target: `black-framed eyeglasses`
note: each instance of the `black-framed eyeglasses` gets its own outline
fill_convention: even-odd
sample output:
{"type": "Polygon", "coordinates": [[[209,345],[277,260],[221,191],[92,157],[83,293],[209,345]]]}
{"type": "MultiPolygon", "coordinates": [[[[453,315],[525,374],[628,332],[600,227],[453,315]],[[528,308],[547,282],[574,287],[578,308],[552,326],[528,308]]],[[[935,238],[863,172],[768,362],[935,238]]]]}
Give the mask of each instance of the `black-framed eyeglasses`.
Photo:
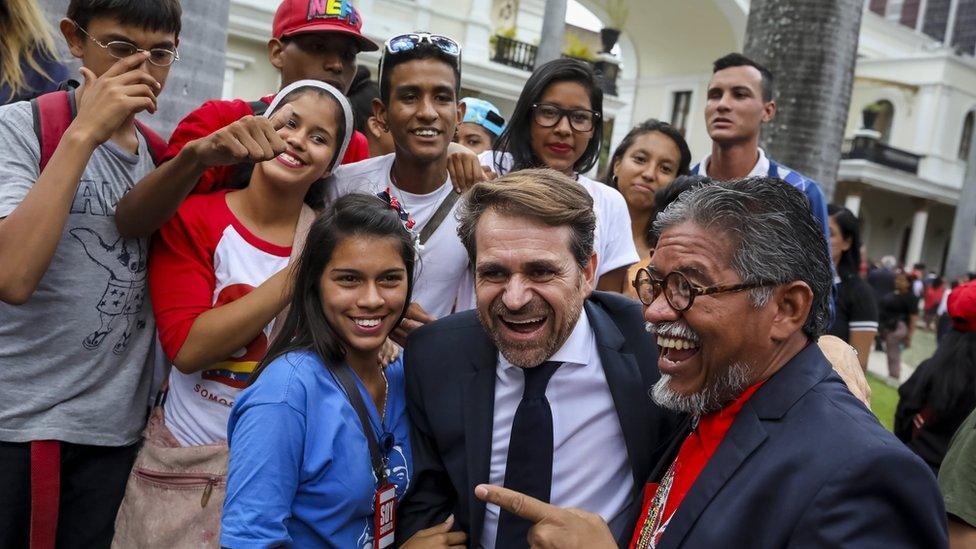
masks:
{"type": "Polygon", "coordinates": [[[548,128],[556,126],[564,116],[568,118],[571,128],[578,132],[588,132],[593,130],[595,122],[602,116],[599,112],[587,109],[565,109],[556,105],[545,103],[536,103],[532,105],[533,117],[534,122],[544,128],[548,128]]]}
{"type": "Polygon", "coordinates": [[[457,67],[460,68],[461,62],[461,45],[453,39],[442,35],[423,32],[416,32],[395,36],[387,40],[384,44],[384,53],[380,60],[378,70],[378,81],[382,82],[384,59],[389,55],[397,55],[414,49],[426,42],[434,46],[448,56],[455,58],[457,67]]]}
{"type": "Polygon", "coordinates": [[[82,27],[78,24],[74,23],[77,29],[90,39],[101,48],[106,49],[111,56],[117,59],[122,59],[141,52],[147,52],[150,54],[148,60],[151,64],[161,67],[167,67],[171,65],[180,58],[177,49],[170,50],[163,48],[142,49],[129,42],[123,41],[114,41],[103,44],[103,43],[91,35],[82,27]]]}
{"type": "Polygon", "coordinates": [[[650,305],[663,292],[667,302],[675,311],[682,312],[688,310],[692,305],[696,296],[738,292],[778,284],[770,281],[722,286],[701,287],[690,282],[685,275],[678,271],[673,271],[661,279],[655,279],[647,268],[640,268],[633,281],[633,285],[641,302],[645,305],[650,305]]]}

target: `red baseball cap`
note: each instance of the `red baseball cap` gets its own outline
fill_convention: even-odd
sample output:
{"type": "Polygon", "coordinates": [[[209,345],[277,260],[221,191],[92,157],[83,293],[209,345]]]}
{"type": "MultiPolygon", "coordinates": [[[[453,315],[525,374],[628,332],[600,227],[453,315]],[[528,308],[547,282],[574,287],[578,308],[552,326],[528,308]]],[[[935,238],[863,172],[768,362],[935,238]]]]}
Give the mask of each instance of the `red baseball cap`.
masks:
{"type": "Polygon", "coordinates": [[[375,51],[380,48],[377,44],[364,36],[361,31],[363,19],[349,0],[283,0],[275,13],[272,28],[272,36],[279,39],[303,33],[336,33],[347,34],[355,39],[361,51],[375,51]]]}
{"type": "Polygon", "coordinates": [[[951,320],[954,329],[961,332],[969,332],[976,331],[976,281],[972,281],[958,286],[950,292],[947,303],[948,314],[951,320]]]}

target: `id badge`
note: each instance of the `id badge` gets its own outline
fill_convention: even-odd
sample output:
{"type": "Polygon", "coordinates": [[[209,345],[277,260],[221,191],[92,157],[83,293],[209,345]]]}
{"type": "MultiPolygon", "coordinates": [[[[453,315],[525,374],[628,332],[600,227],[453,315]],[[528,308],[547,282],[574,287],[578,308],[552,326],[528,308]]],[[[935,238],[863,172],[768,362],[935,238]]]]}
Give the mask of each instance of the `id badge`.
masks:
{"type": "Polygon", "coordinates": [[[373,549],[381,549],[393,546],[396,523],[396,488],[394,484],[388,483],[376,489],[374,497],[374,534],[373,549]]]}

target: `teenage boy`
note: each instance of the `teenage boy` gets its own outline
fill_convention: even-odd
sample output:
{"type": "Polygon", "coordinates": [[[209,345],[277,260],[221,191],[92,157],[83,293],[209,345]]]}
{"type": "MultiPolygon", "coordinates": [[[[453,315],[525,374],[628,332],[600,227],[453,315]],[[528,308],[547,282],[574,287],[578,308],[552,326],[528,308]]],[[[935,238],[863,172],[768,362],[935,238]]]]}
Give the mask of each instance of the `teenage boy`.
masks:
{"type": "Polygon", "coordinates": [[[713,75],[708,86],[705,113],[707,131],[712,141],[712,153],[691,169],[691,173],[703,175],[719,180],[737,180],[752,176],[763,176],[781,179],[804,192],[814,215],[820,222],[825,238],[829,242],[826,201],[818,184],[811,179],[769,158],[759,146],[761,126],[774,118],[777,108],[774,96],[774,76],[768,69],[742,54],[729,53],[713,63],[713,75]]]}
{"type": "MultiPolygon", "coordinates": [[[[119,231],[126,236],[148,236],[169,219],[190,192],[208,192],[233,182],[236,164],[261,162],[273,158],[285,150],[285,144],[276,136],[274,122],[260,116],[273,97],[272,93],[253,103],[240,99],[208,101],[185,117],[174,130],[160,167],[145,178],[118,205],[117,220],[119,231]]],[[[283,0],[275,14],[268,49],[269,62],[281,72],[281,87],[303,79],[321,80],[347,93],[356,73],[356,55],[362,51],[375,51],[379,47],[361,33],[362,17],[348,0],[283,0]]],[[[347,164],[368,158],[368,144],[364,135],[356,131],[342,161],[347,164]]],[[[278,116],[281,121],[287,120],[288,116],[278,116]]]]}
{"type": "Polygon", "coordinates": [[[420,246],[420,267],[417,272],[412,304],[394,337],[401,343],[408,332],[422,324],[451,313],[455,308],[466,309],[473,306],[473,280],[469,273],[468,256],[456,233],[458,201],[447,168],[447,152],[459,122],[464,117],[464,105],[458,101],[460,81],[460,46],[451,38],[419,32],[394,37],[386,42],[379,67],[380,99],[374,101],[374,116],[393,137],[396,152],[337,168],[325,192],[330,200],[352,192],[378,193],[388,189],[413,219],[420,246]]]}
{"type": "Polygon", "coordinates": [[[146,297],[146,239],[124,239],[115,228],[114,211],[117,200],[154,167],[147,141],[133,123],[136,112],[154,113],[172,63],[176,60],[182,10],[178,0],[71,0],[60,28],[72,55],[82,61],[83,86],[67,95],[77,111],[44,169],[39,168],[41,153],[31,103],[19,102],[0,109],[0,323],[0,547],[51,546],[56,535],[59,547],[109,547],[114,521],[137,449],[149,395],[155,331],[151,308],[146,297]]]}

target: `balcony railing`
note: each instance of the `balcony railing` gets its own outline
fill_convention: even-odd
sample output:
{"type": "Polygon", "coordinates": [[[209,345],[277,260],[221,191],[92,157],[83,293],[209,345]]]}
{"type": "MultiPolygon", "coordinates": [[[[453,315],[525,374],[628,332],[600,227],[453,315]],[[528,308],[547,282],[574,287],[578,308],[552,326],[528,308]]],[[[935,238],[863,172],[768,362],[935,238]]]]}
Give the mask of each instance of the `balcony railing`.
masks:
{"type": "MultiPolygon", "coordinates": [[[[493,38],[495,43],[492,60],[501,64],[531,72],[535,67],[538,48],[534,45],[498,35],[493,38]]],[[[590,64],[594,69],[601,87],[606,94],[617,95],[617,77],[618,67],[610,61],[602,60],[595,61],[565,55],[562,57],[568,57],[590,64]]]]}
{"type": "Polygon", "coordinates": [[[502,64],[531,72],[534,68],[538,49],[537,46],[502,36],[496,34],[495,39],[495,48],[492,60],[502,64]]]}
{"type": "Polygon", "coordinates": [[[922,156],[889,146],[884,144],[874,137],[859,135],[845,142],[842,152],[842,158],[849,159],[861,159],[866,160],[913,174],[918,174],[919,164],[922,156]]]}

